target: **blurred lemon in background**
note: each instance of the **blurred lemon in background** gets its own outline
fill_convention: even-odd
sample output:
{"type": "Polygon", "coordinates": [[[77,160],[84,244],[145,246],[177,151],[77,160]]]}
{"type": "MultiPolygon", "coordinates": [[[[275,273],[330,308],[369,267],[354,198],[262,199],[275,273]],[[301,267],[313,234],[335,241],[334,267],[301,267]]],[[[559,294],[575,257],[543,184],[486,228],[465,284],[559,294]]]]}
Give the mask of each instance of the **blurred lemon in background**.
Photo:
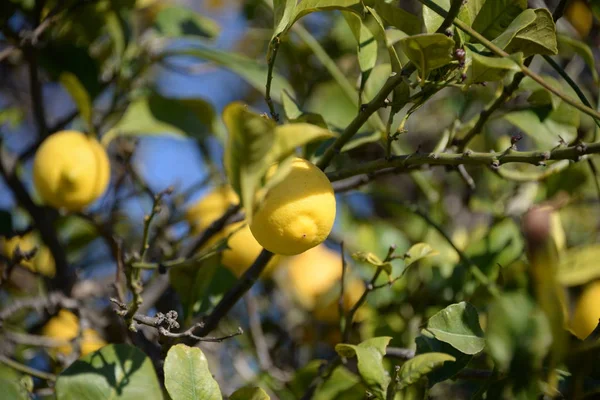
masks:
{"type": "Polygon", "coordinates": [[[13,259],[15,251],[18,245],[21,252],[26,253],[30,251],[37,246],[37,251],[31,259],[27,260],[22,260],[19,264],[34,272],[50,278],[54,277],[56,271],[55,262],[50,251],[32,231],[22,236],[15,236],[9,239],[4,238],[0,238],[0,243],[2,243],[3,253],[8,259],[13,259]]]}
{"type": "MultiPolygon", "coordinates": [[[[76,338],[79,332],[79,321],[76,315],[69,311],[62,309],[57,315],[53,317],[46,323],[42,329],[42,334],[48,337],[66,341],[70,341],[76,338]]],[[[97,331],[88,328],[83,331],[80,345],[81,355],[84,356],[101,348],[107,344],[97,331]]],[[[52,349],[57,353],[64,355],[68,355],[72,353],[73,349],[71,344],[66,344],[52,349]]]]}

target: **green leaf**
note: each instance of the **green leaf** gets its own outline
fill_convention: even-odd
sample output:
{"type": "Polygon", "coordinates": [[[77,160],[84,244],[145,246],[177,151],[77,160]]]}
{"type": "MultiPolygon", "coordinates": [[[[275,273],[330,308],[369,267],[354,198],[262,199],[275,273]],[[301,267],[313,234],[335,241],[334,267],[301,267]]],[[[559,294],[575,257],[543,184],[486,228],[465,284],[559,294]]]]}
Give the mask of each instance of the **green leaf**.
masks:
{"type": "Polygon", "coordinates": [[[404,254],[405,268],[409,267],[412,264],[424,258],[438,255],[440,253],[435,250],[427,243],[418,243],[412,246],[411,246],[409,250],[404,254]]]}
{"type": "Polygon", "coordinates": [[[89,131],[93,132],[94,127],[92,119],[92,103],[89,95],[85,88],[74,74],[69,72],[63,72],[59,78],[60,82],[69,93],[76,105],[82,118],[86,123],[89,131]]]}
{"type": "Polygon", "coordinates": [[[162,392],[151,360],[138,348],[124,344],[110,344],[77,360],[60,374],[56,383],[57,400],[131,399],[135,398],[154,399],[163,399],[162,392]]]}
{"type": "Polygon", "coordinates": [[[216,273],[219,266],[219,256],[216,255],[208,259],[193,265],[178,267],[169,269],[169,282],[177,294],[181,303],[184,313],[184,318],[186,320],[199,312],[209,293],[209,288],[216,273]]]}
{"type": "Polygon", "coordinates": [[[339,10],[351,11],[357,13],[362,7],[360,0],[302,0],[296,5],[291,23],[287,26],[286,30],[298,20],[304,16],[314,12],[322,11],[339,10]]]}
{"type": "Polygon", "coordinates": [[[140,135],[167,135],[200,137],[209,130],[213,123],[214,117],[214,111],[212,105],[203,99],[197,98],[186,99],[165,97],[156,92],[152,92],[148,95],[139,98],[130,103],[123,116],[102,138],[102,143],[106,145],[117,136],[140,135]]]}
{"type": "Polygon", "coordinates": [[[290,120],[294,120],[298,118],[302,115],[302,111],[296,102],[293,98],[287,91],[283,91],[282,94],[281,101],[284,111],[286,118],[290,120]]]}
{"type": "Polygon", "coordinates": [[[562,285],[569,286],[576,286],[583,285],[600,277],[600,268],[598,268],[598,261],[600,258],[600,245],[595,244],[571,248],[565,253],[560,261],[559,269],[557,279],[562,285]]]}
{"type": "Polygon", "coordinates": [[[507,371],[513,363],[518,362],[520,366],[519,373],[528,373],[528,366],[530,371],[541,367],[542,362],[548,351],[552,342],[552,335],[548,321],[542,310],[524,293],[510,293],[502,295],[491,304],[488,313],[486,333],[487,349],[494,360],[500,371],[507,371]]]}
{"type": "Polygon", "coordinates": [[[0,363],[0,386],[2,389],[2,398],[8,400],[29,400],[30,396],[27,389],[29,383],[25,380],[31,380],[31,377],[23,375],[12,369],[0,363]]]}
{"type": "Polygon", "coordinates": [[[599,83],[599,78],[594,56],[591,49],[585,42],[568,36],[563,34],[558,34],[557,37],[558,50],[561,55],[568,58],[570,52],[576,53],[582,58],[589,68],[593,76],[594,82],[599,83]]]}
{"type": "Polygon", "coordinates": [[[503,49],[507,47],[518,33],[534,23],[536,16],[534,9],[527,9],[519,14],[501,34],[492,41],[495,45],[503,49]]]}
{"type": "Polygon", "coordinates": [[[417,348],[416,350],[416,354],[423,354],[435,352],[448,354],[454,357],[456,360],[451,362],[449,361],[439,368],[429,374],[428,379],[430,387],[440,382],[453,378],[462,370],[466,367],[473,358],[472,355],[465,354],[448,344],[437,339],[425,330],[421,330],[421,335],[417,336],[415,340],[417,348]]]}
{"type": "Polygon", "coordinates": [[[375,9],[367,6],[366,9],[373,17],[376,22],[377,27],[379,28],[381,37],[384,41],[387,49],[388,49],[389,60],[391,65],[392,71],[399,73],[401,72],[402,65],[395,49],[391,40],[388,40],[387,32],[386,31],[382,17],[378,13],[375,9]]]}
{"type": "Polygon", "coordinates": [[[368,74],[376,65],[378,48],[377,43],[372,33],[364,24],[361,18],[357,15],[353,13],[343,11],[342,14],[351,30],[357,43],[357,48],[358,60],[361,71],[363,74],[363,83],[368,74]]]}
{"type": "MultiPolygon", "coordinates": [[[[191,56],[210,61],[218,65],[228,69],[235,73],[245,80],[264,95],[267,72],[267,65],[239,54],[234,53],[230,51],[223,51],[207,47],[196,41],[194,48],[169,50],[162,53],[162,57],[177,56],[191,56]]],[[[271,89],[271,96],[275,99],[280,99],[282,91],[285,90],[292,95],[294,95],[294,90],[284,77],[274,72],[271,89]]]]}
{"type": "MultiPolygon", "coordinates": [[[[345,366],[340,366],[335,368],[330,377],[317,387],[312,400],[330,400],[334,399],[338,400],[355,399],[348,395],[348,391],[354,390],[357,400],[364,398],[364,386],[361,394],[361,390],[355,390],[355,386],[360,384],[360,380],[357,375],[353,374],[345,366]]],[[[291,382],[289,382],[289,388],[297,398],[301,398],[304,394],[315,378],[319,377],[319,370],[324,363],[324,360],[312,360],[305,366],[297,370],[291,382]]]]}
{"type": "Polygon", "coordinates": [[[383,0],[376,0],[372,6],[383,19],[390,25],[409,35],[415,35],[421,32],[421,22],[418,17],[391,3],[389,3],[383,0]]]}
{"type": "Polygon", "coordinates": [[[490,82],[502,80],[508,73],[512,72],[519,71],[519,65],[523,60],[523,53],[517,53],[507,58],[493,57],[487,57],[474,52],[471,53],[472,61],[467,73],[467,79],[466,84],[471,84],[485,82],[490,82]]]}
{"type": "Polygon", "coordinates": [[[156,17],[155,24],[156,29],[163,35],[167,37],[179,37],[188,35],[193,36],[199,36],[211,38],[218,36],[220,32],[220,27],[216,22],[186,7],[180,6],[169,6],[162,9],[156,17]]]}
{"type": "Polygon", "coordinates": [[[294,13],[297,1],[295,0],[274,0],[274,11],[273,9],[274,17],[274,31],[272,37],[272,39],[278,36],[283,32],[288,29],[291,24],[291,19],[294,13]]]}
{"type": "Polygon", "coordinates": [[[453,356],[443,353],[437,353],[433,352],[418,355],[404,363],[401,368],[399,374],[399,381],[398,385],[400,389],[418,382],[418,381],[431,372],[443,366],[445,362],[451,362],[457,360],[453,356]]]}
{"type": "MultiPolygon", "coordinates": [[[[556,27],[551,14],[548,9],[542,8],[533,10],[535,14],[535,18],[533,22],[522,29],[511,39],[508,45],[504,48],[508,53],[523,52],[525,58],[535,54],[548,55],[555,55],[558,53],[556,33],[556,27]]],[[[531,10],[525,11],[530,13],[531,10]]]]}
{"type": "Polygon", "coordinates": [[[357,357],[358,363],[358,370],[364,382],[377,399],[385,399],[387,387],[390,382],[390,378],[383,365],[383,355],[385,355],[385,349],[392,337],[377,337],[365,341],[357,345],[353,345],[340,343],[335,346],[336,352],[342,357],[350,358],[351,357],[357,357]]]}
{"type": "Polygon", "coordinates": [[[247,388],[242,388],[235,391],[229,398],[229,400],[270,400],[270,396],[262,389],[258,387],[245,387],[247,388]]]}
{"type": "MultiPolygon", "coordinates": [[[[576,138],[577,132],[578,120],[579,114],[575,113],[577,119],[575,127],[574,121],[567,121],[566,125],[556,118],[563,118],[567,117],[566,110],[561,110],[563,103],[562,101],[559,108],[549,113],[547,110],[527,110],[508,113],[502,117],[536,141],[538,146],[545,148],[551,148],[557,145],[560,141],[561,136],[567,143],[576,138]]],[[[571,108],[567,104],[565,108],[571,108]]]]}
{"type": "Polygon", "coordinates": [[[167,354],[164,365],[165,377],[165,386],[170,396],[174,399],[197,400],[221,400],[222,396],[218,385],[212,376],[208,366],[207,360],[200,348],[187,346],[183,344],[179,344],[170,348],[167,354]]]}
{"type": "Polygon", "coordinates": [[[432,34],[421,34],[407,37],[399,41],[402,50],[406,55],[415,65],[420,70],[422,79],[424,79],[430,71],[446,65],[452,60],[452,50],[455,44],[453,40],[445,35],[438,33],[432,34]]]}
{"type": "MultiPolygon", "coordinates": [[[[557,109],[561,104],[562,100],[557,96],[553,94],[528,77],[526,77],[522,82],[520,89],[527,91],[532,91],[527,101],[534,106],[551,106],[553,110],[557,109]]],[[[558,90],[563,90],[562,84],[556,79],[550,76],[544,76],[543,79],[552,87],[558,90]]]]}
{"type": "Polygon", "coordinates": [[[271,120],[249,111],[245,105],[239,102],[235,102],[228,105],[223,112],[223,119],[229,133],[225,150],[224,162],[229,182],[240,197],[242,206],[251,213],[253,208],[254,194],[258,187],[259,181],[270,166],[267,160],[267,156],[275,143],[275,123],[271,120]]]}
{"type": "MultiPolygon", "coordinates": [[[[486,0],[470,0],[467,2],[463,2],[457,17],[460,20],[464,22],[469,26],[471,26],[476,17],[486,0]]],[[[441,25],[444,19],[444,18],[428,7],[424,6],[423,9],[423,18],[425,25],[426,33],[434,33],[441,25]]],[[[450,8],[451,0],[431,0],[447,12],[450,8]]],[[[462,30],[458,32],[462,34],[462,30]]]]}
{"type": "Polygon", "coordinates": [[[352,253],[352,256],[355,260],[370,264],[371,265],[381,269],[387,273],[388,277],[392,272],[392,266],[390,262],[384,262],[380,259],[374,254],[370,252],[359,252],[352,253]]]}
{"type": "Polygon", "coordinates": [[[527,0],[493,0],[491,1],[486,1],[481,7],[472,25],[474,29],[488,39],[492,40],[502,33],[521,12],[527,8],[527,0]]]}
{"type": "Polygon", "coordinates": [[[293,153],[295,149],[309,143],[337,137],[337,135],[327,129],[321,127],[313,124],[300,122],[298,123],[289,123],[275,127],[275,141],[274,146],[271,150],[270,156],[268,160],[271,162],[277,162],[293,153]]]}
{"type": "Polygon", "coordinates": [[[449,306],[432,316],[428,321],[426,330],[439,340],[448,343],[463,353],[473,355],[482,351],[485,346],[484,334],[479,324],[479,317],[476,308],[469,303],[461,302],[449,306]]]}

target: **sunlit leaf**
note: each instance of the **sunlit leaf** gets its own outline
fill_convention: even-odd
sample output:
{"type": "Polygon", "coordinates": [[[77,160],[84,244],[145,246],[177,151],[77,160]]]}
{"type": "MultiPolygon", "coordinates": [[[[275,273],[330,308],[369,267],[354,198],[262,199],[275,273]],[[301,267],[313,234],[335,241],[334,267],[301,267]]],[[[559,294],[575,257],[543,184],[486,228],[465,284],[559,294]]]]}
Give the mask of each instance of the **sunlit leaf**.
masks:
{"type": "Polygon", "coordinates": [[[155,370],[150,359],[139,349],[130,345],[122,344],[110,344],[77,360],[61,373],[56,383],[56,395],[58,400],[117,399],[130,399],[134,398],[159,399],[163,398],[155,370]]]}
{"type": "Polygon", "coordinates": [[[270,396],[262,389],[258,387],[245,387],[247,388],[242,388],[235,391],[229,398],[229,400],[270,400],[270,396]]]}
{"type": "Polygon", "coordinates": [[[222,396],[218,384],[214,379],[209,369],[207,359],[199,347],[190,347],[183,344],[179,344],[170,348],[167,354],[164,365],[165,377],[165,386],[170,396],[174,399],[199,400],[221,400],[222,396]]]}
{"type": "Polygon", "coordinates": [[[412,246],[411,246],[409,250],[404,254],[405,268],[416,262],[424,258],[438,255],[440,253],[435,250],[427,243],[418,243],[412,246]]]}
{"type": "Polygon", "coordinates": [[[406,55],[417,67],[421,72],[421,76],[425,77],[430,71],[446,65],[452,60],[452,50],[455,44],[452,39],[443,34],[435,33],[433,34],[421,34],[407,37],[399,41],[401,48],[406,55]]]}
{"type": "Polygon", "coordinates": [[[521,12],[527,8],[527,0],[495,0],[491,1],[486,1],[481,7],[472,25],[472,28],[490,40],[495,38],[502,33],[521,12]]]}
{"type": "Polygon", "coordinates": [[[449,306],[432,316],[428,321],[426,330],[430,333],[437,339],[450,344],[458,350],[466,354],[476,354],[482,351],[485,346],[484,334],[479,324],[479,319],[477,311],[475,307],[469,303],[461,302],[449,306]]]}
{"type": "Polygon", "coordinates": [[[367,263],[378,268],[380,268],[384,271],[389,275],[392,273],[392,266],[390,262],[384,262],[380,259],[374,254],[370,252],[356,252],[351,255],[355,259],[362,262],[367,263]]]}
{"type": "Polygon", "coordinates": [[[82,118],[86,123],[89,130],[93,132],[94,127],[92,120],[92,103],[90,97],[85,88],[74,74],[69,72],[63,72],[59,79],[64,88],[68,91],[76,105],[82,118]]]}
{"type": "Polygon", "coordinates": [[[422,378],[434,370],[443,366],[445,362],[451,362],[456,360],[453,356],[443,353],[436,353],[432,352],[418,355],[404,363],[401,368],[399,374],[399,388],[403,388],[417,382],[422,378]]]}
{"type": "Polygon", "coordinates": [[[581,246],[572,248],[565,252],[560,261],[559,272],[557,277],[560,283],[567,286],[576,286],[585,284],[599,278],[600,276],[600,266],[597,264],[600,259],[600,245],[592,245],[581,246]]]}

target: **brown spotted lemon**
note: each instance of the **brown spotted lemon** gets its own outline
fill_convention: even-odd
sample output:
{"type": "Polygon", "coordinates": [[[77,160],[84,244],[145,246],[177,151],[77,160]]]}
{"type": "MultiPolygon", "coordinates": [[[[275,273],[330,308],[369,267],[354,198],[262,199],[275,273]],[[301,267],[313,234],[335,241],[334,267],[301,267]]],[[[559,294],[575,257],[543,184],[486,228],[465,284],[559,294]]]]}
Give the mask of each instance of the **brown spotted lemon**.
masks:
{"type": "Polygon", "coordinates": [[[318,168],[307,160],[296,157],[292,162],[289,171],[279,182],[269,189],[262,202],[253,217],[250,229],[259,244],[273,253],[283,255],[296,255],[304,252],[322,243],[328,236],[333,226],[336,213],[336,206],[335,195],[331,184],[326,175],[318,168]]]}
{"type": "Polygon", "coordinates": [[[44,140],[35,155],[33,167],[33,180],[37,192],[44,202],[56,208],[64,208],[71,211],[79,211],[98,199],[104,192],[108,185],[110,177],[110,163],[105,150],[97,140],[77,131],[67,130],[53,134],[44,140]]]}
{"type": "MultiPolygon", "coordinates": [[[[62,309],[58,314],[50,319],[42,329],[42,335],[55,339],[62,340],[66,343],[55,348],[53,353],[58,353],[64,355],[69,355],[73,350],[70,342],[77,337],[79,330],[79,322],[77,316],[70,311],[62,309]]],[[[93,329],[88,328],[83,331],[80,345],[81,355],[83,356],[99,349],[107,344],[103,338],[93,329]]]]}

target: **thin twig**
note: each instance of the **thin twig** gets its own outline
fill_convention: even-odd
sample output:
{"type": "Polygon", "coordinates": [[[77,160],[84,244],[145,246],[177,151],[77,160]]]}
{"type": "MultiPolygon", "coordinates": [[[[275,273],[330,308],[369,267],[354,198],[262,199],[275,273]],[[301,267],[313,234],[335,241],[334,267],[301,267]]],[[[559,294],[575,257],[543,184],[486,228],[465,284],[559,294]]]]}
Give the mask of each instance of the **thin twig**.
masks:
{"type": "Polygon", "coordinates": [[[183,251],[184,257],[189,258],[194,254],[207,243],[210,239],[224,228],[227,224],[230,218],[234,216],[241,208],[240,204],[236,204],[238,205],[233,205],[228,208],[221,217],[211,223],[193,243],[189,247],[189,249],[183,251]]]}
{"type": "Polygon", "coordinates": [[[333,182],[358,175],[367,174],[387,168],[404,168],[419,165],[448,165],[457,166],[461,164],[491,166],[495,168],[508,163],[524,163],[534,165],[542,165],[549,160],[568,160],[579,161],[584,155],[600,153],[600,143],[580,143],[574,146],[555,148],[549,151],[530,151],[526,152],[518,151],[488,152],[490,153],[468,151],[460,154],[444,153],[423,153],[419,152],[406,155],[395,156],[388,160],[381,159],[368,162],[349,168],[327,173],[329,180],[333,182]]]}
{"type": "Polygon", "coordinates": [[[56,381],[57,378],[56,375],[35,369],[26,365],[20,363],[4,355],[0,354],[0,363],[7,365],[7,366],[25,374],[45,380],[52,381],[56,381]]]}
{"type": "Polygon", "coordinates": [[[265,100],[269,108],[272,119],[276,122],[279,122],[279,114],[275,110],[274,104],[270,94],[271,90],[271,85],[273,76],[273,72],[274,66],[280,43],[279,37],[275,37],[269,44],[268,57],[267,55],[268,68],[266,84],[265,93],[265,100]]]}
{"type": "Polygon", "coordinates": [[[344,244],[343,240],[340,244],[341,258],[341,263],[342,271],[340,285],[340,294],[338,302],[338,309],[340,320],[340,331],[344,333],[347,322],[345,316],[345,303],[344,299],[345,283],[345,279],[347,271],[347,265],[344,252],[344,244]]]}

